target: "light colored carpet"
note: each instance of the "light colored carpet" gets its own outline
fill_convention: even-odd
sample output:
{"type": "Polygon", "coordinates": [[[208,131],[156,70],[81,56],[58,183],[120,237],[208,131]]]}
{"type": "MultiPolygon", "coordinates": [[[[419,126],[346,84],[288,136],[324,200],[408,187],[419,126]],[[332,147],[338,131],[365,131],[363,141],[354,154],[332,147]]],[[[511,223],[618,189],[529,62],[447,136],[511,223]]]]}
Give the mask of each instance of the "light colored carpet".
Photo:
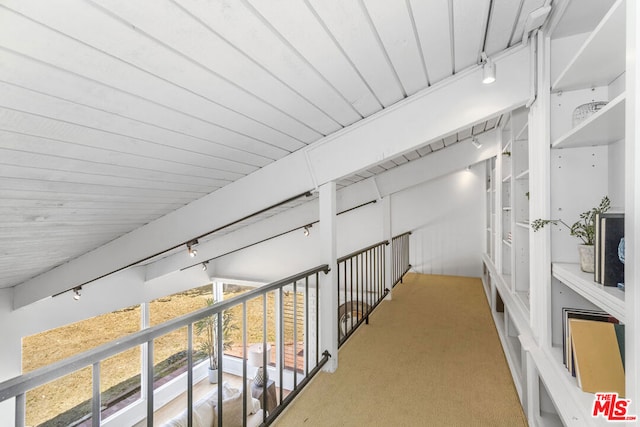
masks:
{"type": "Polygon", "coordinates": [[[332,374],[321,372],[274,424],[279,427],[296,426],[521,426],[527,425],[492,319],[480,279],[472,278],[410,274],[394,289],[393,300],[383,302],[370,317],[370,324],[361,326],[340,350],[338,370],[332,374]]]}

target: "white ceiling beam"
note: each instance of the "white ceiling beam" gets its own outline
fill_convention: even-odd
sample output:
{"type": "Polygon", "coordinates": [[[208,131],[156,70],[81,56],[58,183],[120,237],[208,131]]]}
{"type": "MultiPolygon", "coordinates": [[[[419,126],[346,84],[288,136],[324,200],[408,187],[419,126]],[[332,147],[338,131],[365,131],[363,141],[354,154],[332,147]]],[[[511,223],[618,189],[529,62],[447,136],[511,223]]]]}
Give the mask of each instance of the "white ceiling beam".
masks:
{"type": "Polygon", "coordinates": [[[527,49],[519,48],[495,59],[497,80],[491,85],[482,85],[482,67],[476,67],[459,74],[443,83],[427,89],[375,115],[330,136],[309,147],[308,153],[318,184],[335,180],[407,152],[429,142],[523,105],[529,97],[529,61],[527,49]]]}
{"type": "Polygon", "coordinates": [[[14,287],[14,309],[18,308],[92,280],[178,245],[327,182],[335,181],[410,151],[428,142],[452,133],[524,104],[529,97],[529,57],[527,49],[514,49],[495,59],[497,79],[493,85],[481,85],[481,67],[475,67],[454,77],[440,85],[425,90],[374,115],[259,170],[235,182],[75,259],[14,287]]]}

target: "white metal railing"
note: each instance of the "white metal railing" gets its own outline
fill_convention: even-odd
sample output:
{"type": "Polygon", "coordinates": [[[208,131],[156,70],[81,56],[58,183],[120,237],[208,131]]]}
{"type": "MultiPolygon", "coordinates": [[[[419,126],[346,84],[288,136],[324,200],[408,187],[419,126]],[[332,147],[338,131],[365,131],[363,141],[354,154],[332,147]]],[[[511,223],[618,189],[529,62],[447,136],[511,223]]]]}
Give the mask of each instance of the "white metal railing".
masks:
{"type": "Polygon", "coordinates": [[[347,340],[363,322],[368,323],[369,315],[384,298],[388,293],[390,288],[385,284],[386,258],[386,247],[390,242],[384,241],[337,259],[338,281],[338,345],[342,346],[347,340]]]}
{"type": "Polygon", "coordinates": [[[411,267],[409,257],[409,239],[412,232],[407,232],[392,238],[392,286],[402,282],[403,276],[408,272],[411,267]]]}
{"type": "MultiPolygon", "coordinates": [[[[35,388],[89,366],[93,369],[92,377],[93,389],[91,422],[93,426],[100,426],[101,420],[100,364],[103,360],[135,347],[146,346],[147,350],[147,391],[146,402],[147,424],[153,426],[154,406],[154,375],[153,352],[154,339],[181,328],[187,327],[187,402],[189,426],[193,415],[193,328],[195,323],[210,316],[217,316],[217,335],[222,338],[222,317],[225,311],[242,305],[243,356],[242,362],[243,396],[247,396],[247,302],[256,298],[263,298],[263,348],[267,349],[267,336],[266,329],[267,317],[266,302],[268,293],[273,292],[280,296],[276,322],[283,328],[283,295],[286,288],[303,295],[304,312],[299,320],[298,310],[294,310],[292,330],[296,341],[302,335],[304,343],[304,366],[298,367],[294,354],[294,378],[300,373],[304,378],[300,381],[294,379],[292,391],[285,397],[282,385],[284,366],[284,334],[280,334],[275,345],[279,362],[276,367],[279,371],[280,391],[277,407],[268,413],[263,410],[263,423],[270,424],[275,418],[319,370],[331,356],[325,351],[321,353],[319,345],[319,273],[329,271],[327,264],[252,290],[243,294],[150,328],[139,331],[121,339],[101,346],[31,372],[0,383],[0,402],[14,398],[16,407],[15,426],[20,427],[25,426],[26,393],[35,388]]],[[[223,349],[223,339],[217,341],[218,347],[218,425],[222,425],[223,349]]],[[[268,367],[267,352],[263,352],[263,369],[268,367]]],[[[247,418],[246,397],[243,404],[244,423],[247,418]]],[[[266,389],[262,397],[267,396],[266,389]]]]}

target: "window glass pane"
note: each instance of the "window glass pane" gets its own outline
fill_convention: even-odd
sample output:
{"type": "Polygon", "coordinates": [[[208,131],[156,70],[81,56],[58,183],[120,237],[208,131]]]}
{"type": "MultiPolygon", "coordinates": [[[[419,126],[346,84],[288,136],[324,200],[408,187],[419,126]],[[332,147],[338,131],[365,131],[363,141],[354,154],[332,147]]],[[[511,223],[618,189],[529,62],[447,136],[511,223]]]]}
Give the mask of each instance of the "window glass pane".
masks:
{"type": "MultiPolygon", "coordinates": [[[[29,372],[91,349],[140,330],[140,309],[138,305],[88,319],[23,338],[22,343],[22,357],[23,373],[29,372]]],[[[48,420],[72,419],[76,420],[91,413],[92,381],[91,366],[74,373],[37,388],[27,394],[26,416],[28,425],[39,425],[48,420]]],[[[130,380],[132,374],[126,370],[108,370],[105,374],[109,375],[109,387],[130,380]]],[[[130,355],[117,363],[133,367],[139,372],[139,353],[132,351],[130,355]]],[[[53,425],[69,425],[53,421],[53,425]]]]}

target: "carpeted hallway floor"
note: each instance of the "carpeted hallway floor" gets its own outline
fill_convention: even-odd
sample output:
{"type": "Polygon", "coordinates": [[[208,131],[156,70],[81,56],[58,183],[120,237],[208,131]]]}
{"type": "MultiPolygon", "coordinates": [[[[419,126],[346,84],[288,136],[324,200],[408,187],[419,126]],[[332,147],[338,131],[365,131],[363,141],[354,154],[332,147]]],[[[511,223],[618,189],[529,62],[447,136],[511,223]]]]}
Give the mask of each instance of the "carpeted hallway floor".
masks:
{"type": "Polygon", "coordinates": [[[362,326],[340,350],[338,370],[334,374],[320,373],[276,422],[277,427],[324,426],[523,426],[527,425],[492,319],[480,279],[472,278],[410,274],[394,289],[393,300],[383,302],[370,317],[370,324],[362,326]]]}

